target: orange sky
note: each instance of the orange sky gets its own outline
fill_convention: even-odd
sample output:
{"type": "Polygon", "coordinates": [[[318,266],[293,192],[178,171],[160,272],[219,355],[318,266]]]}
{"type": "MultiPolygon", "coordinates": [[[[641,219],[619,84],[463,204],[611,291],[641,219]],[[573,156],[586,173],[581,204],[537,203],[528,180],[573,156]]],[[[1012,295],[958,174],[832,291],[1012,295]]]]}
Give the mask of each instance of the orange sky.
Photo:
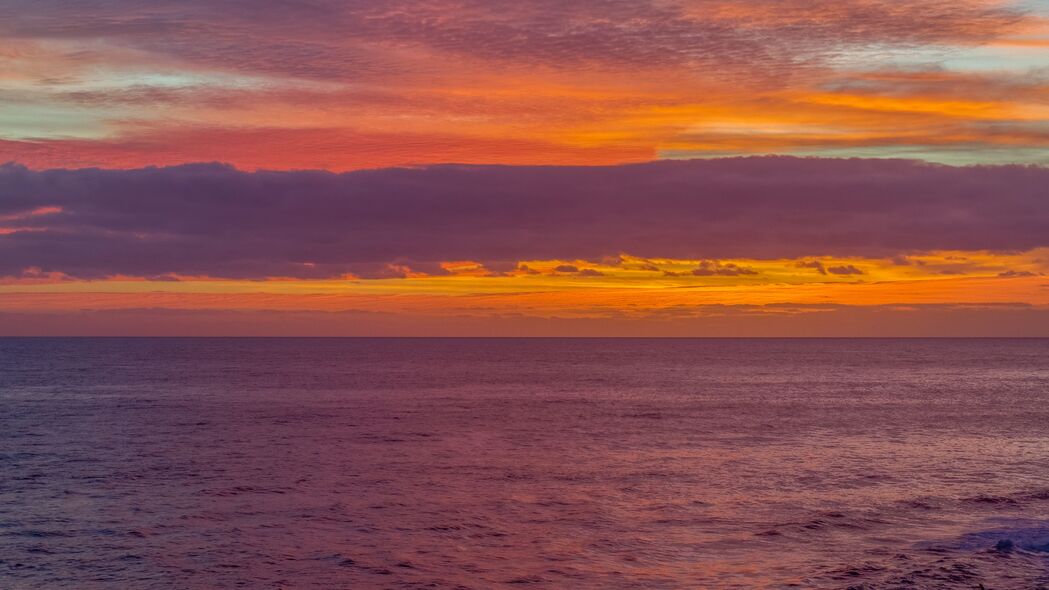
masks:
{"type": "Polygon", "coordinates": [[[1049,233],[1037,176],[1049,162],[1049,8],[1043,0],[535,0],[404,0],[376,3],[257,1],[247,11],[234,2],[110,0],[89,5],[43,0],[30,6],[0,6],[0,162],[18,163],[0,168],[0,333],[63,332],[108,331],[95,314],[128,313],[116,331],[135,331],[139,318],[186,312],[193,333],[251,332],[214,319],[233,312],[285,314],[269,331],[315,333],[297,313],[371,317],[363,324],[339,320],[339,333],[448,333],[577,333],[549,322],[578,320],[600,334],[725,334],[733,331],[709,319],[732,316],[756,335],[806,332],[804,318],[873,313],[841,328],[841,334],[879,334],[879,313],[900,333],[917,324],[931,334],[992,333],[993,315],[1009,308],[1008,333],[1049,333],[1049,233]],[[760,155],[821,158],[715,164],[715,172],[632,168],[626,164],[760,155]],[[507,179],[478,187],[469,167],[446,173],[447,163],[508,165],[507,179]],[[836,158],[911,159],[969,168],[878,168],[836,158]],[[273,176],[269,170],[376,171],[374,176],[273,176]],[[233,168],[153,168],[201,162],[225,162],[233,168]],[[422,170],[434,182],[421,186],[406,168],[422,170]],[[681,330],[665,328],[668,321],[694,322],[681,330]],[[764,330],[760,321],[795,318],[764,330]],[[533,169],[534,165],[606,168],[533,169]]]}
{"type": "Polygon", "coordinates": [[[387,7],[317,1],[312,12],[262,0],[248,13],[205,2],[184,2],[179,9],[127,0],[112,0],[84,9],[52,1],[9,13],[0,25],[0,158],[39,167],[133,167],[204,161],[225,161],[246,169],[351,169],[440,162],[528,164],[605,164],[644,161],[660,157],[698,157],[766,153],[917,157],[946,162],[1046,162],[1049,83],[1043,72],[1049,67],[1049,9],[1044,3],[997,0],[924,0],[766,1],[684,0],[627,2],[619,0],[519,3],[402,0],[387,7]]]}
{"type": "MultiPolygon", "coordinates": [[[[451,274],[438,276],[410,272],[407,278],[237,281],[187,277],[163,283],[126,276],[97,281],[72,280],[60,275],[29,274],[0,284],[0,308],[8,313],[59,316],[71,313],[165,310],[176,312],[251,312],[283,315],[289,319],[278,330],[315,333],[294,320],[295,313],[386,314],[437,324],[426,329],[425,334],[456,335],[465,320],[474,334],[485,319],[493,328],[516,316],[517,330],[539,329],[540,334],[573,335],[580,328],[545,325],[551,320],[631,321],[634,328],[619,327],[620,334],[643,334],[675,323],[695,326],[692,335],[725,335],[725,329],[715,331],[697,321],[735,317],[747,331],[760,333],[763,319],[850,313],[848,309],[868,309],[899,316],[951,312],[949,323],[938,327],[948,333],[975,331],[963,321],[967,315],[984,323],[983,312],[999,310],[1033,317],[1035,334],[1039,333],[1049,312],[1049,249],[1020,253],[940,252],[914,256],[907,260],[822,258],[718,261],[719,268],[740,268],[755,274],[698,276],[693,271],[711,267],[712,261],[645,259],[623,256],[619,261],[527,261],[517,270],[496,274],[472,262],[447,263],[451,274]]],[[[343,325],[343,333],[383,333],[370,323],[363,326],[343,325]]],[[[206,325],[187,328],[190,334],[211,333],[206,325]]],[[[590,326],[577,334],[592,334],[590,326]]],[[[876,318],[867,329],[876,331],[876,318]]],[[[855,335],[847,331],[830,334],[855,335]]]]}

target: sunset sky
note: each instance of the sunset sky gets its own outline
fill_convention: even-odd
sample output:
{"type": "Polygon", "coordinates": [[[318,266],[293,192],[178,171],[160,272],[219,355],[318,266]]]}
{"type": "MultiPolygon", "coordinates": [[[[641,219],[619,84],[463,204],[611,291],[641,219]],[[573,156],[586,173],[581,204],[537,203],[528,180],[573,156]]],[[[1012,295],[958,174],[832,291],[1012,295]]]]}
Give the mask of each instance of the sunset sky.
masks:
{"type": "Polygon", "coordinates": [[[0,163],[0,230],[0,334],[267,335],[1049,336],[1049,0],[459,0],[90,0],[0,0],[0,163]]]}

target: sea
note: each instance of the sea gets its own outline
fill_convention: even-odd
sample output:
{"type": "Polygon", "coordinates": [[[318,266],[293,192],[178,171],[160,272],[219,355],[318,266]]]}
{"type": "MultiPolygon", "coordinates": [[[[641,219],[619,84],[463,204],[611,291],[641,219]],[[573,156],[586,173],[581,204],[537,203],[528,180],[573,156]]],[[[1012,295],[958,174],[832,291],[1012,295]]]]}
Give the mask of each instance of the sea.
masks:
{"type": "Polygon", "coordinates": [[[570,339],[0,338],[0,589],[589,588],[1024,589],[1049,588],[1049,339],[570,339]]]}

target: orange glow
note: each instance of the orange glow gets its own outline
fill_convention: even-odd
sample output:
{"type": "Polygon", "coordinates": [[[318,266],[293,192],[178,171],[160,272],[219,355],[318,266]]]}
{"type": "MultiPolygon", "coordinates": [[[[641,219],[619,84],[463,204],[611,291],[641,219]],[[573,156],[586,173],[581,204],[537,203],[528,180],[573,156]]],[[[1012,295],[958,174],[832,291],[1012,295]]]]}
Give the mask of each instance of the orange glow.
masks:
{"type": "MultiPolygon", "coordinates": [[[[0,161],[18,161],[36,168],[97,166],[123,168],[205,161],[226,161],[244,169],[317,169],[346,170],[441,162],[515,164],[615,164],[669,157],[765,153],[815,153],[862,149],[861,155],[892,155],[902,148],[931,159],[977,161],[987,157],[979,148],[1008,150],[1010,160],[1045,162],[1043,125],[1049,118],[1049,86],[1040,78],[988,69],[963,72],[949,68],[900,68],[874,61],[869,67],[838,68],[811,63],[785,86],[763,72],[740,72],[736,81],[666,63],[640,69],[536,66],[524,68],[476,60],[443,62],[440,77],[406,76],[359,84],[336,80],[303,82],[251,77],[229,88],[158,89],[140,98],[132,93],[116,114],[87,115],[83,134],[32,132],[0,135],[0,161]],[[164,118],[155,117],[155,105],[163,105],[164,118]]],[[[811,22],[845,17],[828,6],[792,17],[764,2],[756,4],[718,3],[698,9],[697,19],[737,19],[751,27],[769,21],[811,22]]],[[[30,63],[58,75],[77,68],[57,48],[7,49],[8,59],[32,82],[30,63]]],[[[988,48],[1044,45],[1040,20],[1031,17],[986,43],[988,48]]],[[[84,114],[109,104],[103,93],[76,92],[84,114]]],[[[136,55],[120,54],[112,58],[134,62],[136,55]]],[[[217,72],[189,70],[196,76],[216,76],[217,72]]],[[[426,58],[408,51],[405,58],[426,58]]]]}
{"type": "Polygon", "coordinates": [[[0,283],[0,306],[9,311],[48,312],[72,309],[114,310],[123,309],[350,311],[398,314],[496,316],[508,313],[539,317],[691,317],[715,313],[721,306],[765,306],[765,313],[804,313],[807,306],[962,305],[1016,304],[1049,307],[1048,251],[1022,253],[956,252],[919,253],[897,260],[874,259],[808,258],[800,260],[759,260],[709,261],[634,258],[626,255],[612,261],[525,261],[515,270],[497,274],[472,261],[448,262],[441,266],[450,274],[435,276],[405,269],[406,279],[372,279],[235,281],[180,277],[161,282],[118,276],[104,281],[72,281],[61,275],[34,274],[0,283]]]}

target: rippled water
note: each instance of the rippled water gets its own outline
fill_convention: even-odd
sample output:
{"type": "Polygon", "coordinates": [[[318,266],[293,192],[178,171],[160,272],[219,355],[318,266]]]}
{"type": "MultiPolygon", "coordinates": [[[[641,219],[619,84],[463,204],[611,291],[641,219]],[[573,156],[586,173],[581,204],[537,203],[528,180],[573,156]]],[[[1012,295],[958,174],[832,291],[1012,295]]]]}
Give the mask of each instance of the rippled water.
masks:
{"type": "Polygon", "coordinates": [[[490,588],[495,587],[634,588],[1025,588],[1049,587],[1049,340],[758,340],[0,339],[0,588],[490,588]]]}

